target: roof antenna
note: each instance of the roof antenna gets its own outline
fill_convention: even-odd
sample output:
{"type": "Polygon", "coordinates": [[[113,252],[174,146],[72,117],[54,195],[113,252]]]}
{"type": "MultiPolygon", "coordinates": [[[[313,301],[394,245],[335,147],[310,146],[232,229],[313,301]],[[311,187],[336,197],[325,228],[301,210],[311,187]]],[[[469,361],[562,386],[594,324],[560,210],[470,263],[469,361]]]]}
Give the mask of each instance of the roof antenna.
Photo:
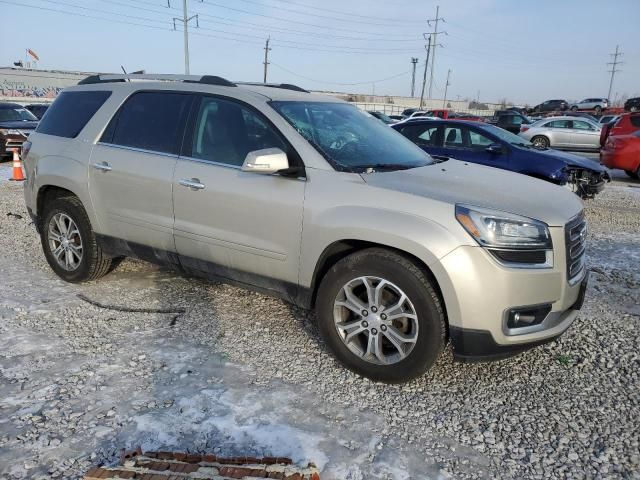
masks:
{"type": "MultiPolygon", "coordinates": [[[[121,68],[124,74],[127,75],[127,73],[123,65],[121,65],[121,68]]],[[[130,82],[131,81],[129,78],[126,80],[130,82]]]]}

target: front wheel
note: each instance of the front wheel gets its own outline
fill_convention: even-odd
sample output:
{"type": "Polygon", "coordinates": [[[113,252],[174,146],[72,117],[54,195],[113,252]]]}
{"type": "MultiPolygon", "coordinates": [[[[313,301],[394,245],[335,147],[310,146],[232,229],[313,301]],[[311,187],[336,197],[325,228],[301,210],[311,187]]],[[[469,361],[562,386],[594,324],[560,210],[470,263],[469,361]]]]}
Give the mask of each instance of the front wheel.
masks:
{"type": "Polygon", "coordinates": [[[45,256],[50,266],[59,277],[69,282],[81,282],[98,278],[109,272],[115,260],[105,255],[97,241],[86,212],[79,199],[74,196],[56,198],[47,207],[43,215],[43,222],[41,226],[41,242],[45,256]]]}
{"type": "Polygon", "coordinates": [[[602,107],[600,106],[596,106],[594,110],[596,115],[600,115],[602,112],[602,107]]]}
{"type": "Polygon", "coordinates": [[[635,179],[639,179],[640,177],[640,168],[637,168],[639,169],[635,172],[629,170],[625,170],[625,173],[631,178],[635,179]]]}
{"type": "Polygon", "coordinates": [[[541,136],[537,136],[532,138],[531,142],[533,146],[540,149],[544,149],[549,148],[550,144],[549,140],[547,137],[541,136]]]}
{"type": "Polygon", "coordinates": [[[576,112],[578,109],[578,107],[576,106],[572,106],[571,109],[571,111],[576,112]]]}
{"type": "Polygon", "coordinates": [[[323,278],[318,294],[316,305],[320,333],[337,358],[347,367],[359,374],[374,380],[390,383],[405,382],[420,375],[433,365],[444,347],[446,330],[443,309],[439,298],[430,279],[412,260],[402,255],[381,248],[372,248],[357,252],[337,262],[323,278]]]}

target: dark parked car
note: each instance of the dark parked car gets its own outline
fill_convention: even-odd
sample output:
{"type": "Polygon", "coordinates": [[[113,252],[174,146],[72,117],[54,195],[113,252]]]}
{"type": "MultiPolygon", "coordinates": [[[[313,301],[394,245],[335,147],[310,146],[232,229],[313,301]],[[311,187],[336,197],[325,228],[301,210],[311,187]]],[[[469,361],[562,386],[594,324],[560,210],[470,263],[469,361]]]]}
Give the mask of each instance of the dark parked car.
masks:
{"type": "Polygon", "coordinates": [[[640,111],[640,97],[635,97],[627,100],[624,105],[624,110],[633,112],[640,111]]]}
{"type": "Polygon", "coordinates": [[[388,124],[392,124],[397,123],[397,120],[395,120],[390,117],[384,113],[379,111],[368,111],[368,113],[382,121],[383,123],[388,124]]]}
{"type": "Polygon", "coordinates": [[[528,113],[537,113],[559,111],[563,111],[568,109],[569,105],[565,100],[561,100],[555,99],[557,100],[548,100],[540,104],[533,107],[528,113]]]}
{"type": "Polygon", "coordinates": [[[47,110],[49,108],[49,104],[30,104],[25,106],[25,108],[35,115],[38,119],[38,120],[42,118],[44,114],[47,110]]]}
{"type": "Polygon", "coordinates": [[[20,149],[23,143],[38,124],[38,119],[29,111],[19,104],[13,103],[0,102],[0,161],[11,158],[13,149],[17,148],[20,149]]]}
{"type": "Polygon", "coordinates": [[[606,181],[610,180],[607,169],[581,156],[549,149],[543,150],[534,148],[532,144],[520,137],[497,127],[488,124],[467,121],[425,120],[399,124],[391,126],[431,155],[442,156],[517,172],[552,182],[561,185],[569,184],[574,192],[584,198],[591,198],[602,190],[606,181]]]}
{"type": "Polygon", "coordinates": [[[495,116],[489,119],[487,122],[498,127],[506,130],[515,134],[519,133],[522,125],[528,125],[534,122],[526,116],[512,110],[504,110],[500,111],[497,111],[495,116]]]}

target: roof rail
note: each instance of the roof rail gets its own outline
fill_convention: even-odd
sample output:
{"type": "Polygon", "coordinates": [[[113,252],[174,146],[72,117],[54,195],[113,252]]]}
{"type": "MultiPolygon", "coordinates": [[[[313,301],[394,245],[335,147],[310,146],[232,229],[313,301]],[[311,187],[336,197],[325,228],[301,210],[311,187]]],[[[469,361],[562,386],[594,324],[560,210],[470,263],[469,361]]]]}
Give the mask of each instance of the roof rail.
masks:
{"type": "Polygon", "coordinates": [[[249,82],[234,82],[239,85],[262,86],[267,87],[284,89],[301,92],[306,93],[310,93],[309,91],[300,87],[296,85],[285,83],[275,84],[277,83],[271,83],[249,82]]]}
{"type": "Polygon", "coordinates": [[[179,81],[191,83],[197,83],[222,86],[235,86],[237,85],[219,76],[203,75],[158,74],[100,74],[87,77],[79,82],[78,85],[87,84],[105,83],[116,82],[121,82],[135,80],[162,81],[179,81]]]}

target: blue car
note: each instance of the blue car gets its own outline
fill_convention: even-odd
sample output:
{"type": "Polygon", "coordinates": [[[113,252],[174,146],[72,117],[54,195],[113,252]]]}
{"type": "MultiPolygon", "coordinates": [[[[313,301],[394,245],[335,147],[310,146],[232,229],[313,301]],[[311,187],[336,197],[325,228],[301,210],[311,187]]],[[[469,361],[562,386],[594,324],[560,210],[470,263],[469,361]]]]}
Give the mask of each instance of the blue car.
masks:
{"type": "Polygon", "coordinates": [[[409,122],[402,122],[391,126],[431,155],[449,157],[460,160],[513,171],[561,185],[569,184],[574,192],[584,198],[590,198],[602,191],[606,182],[610,180],[607,169],[595,162],[578,155],[549,149],[538,149],[525,139],[493,125],[478,122],[455,120],[413,120],[409,122]]]}

